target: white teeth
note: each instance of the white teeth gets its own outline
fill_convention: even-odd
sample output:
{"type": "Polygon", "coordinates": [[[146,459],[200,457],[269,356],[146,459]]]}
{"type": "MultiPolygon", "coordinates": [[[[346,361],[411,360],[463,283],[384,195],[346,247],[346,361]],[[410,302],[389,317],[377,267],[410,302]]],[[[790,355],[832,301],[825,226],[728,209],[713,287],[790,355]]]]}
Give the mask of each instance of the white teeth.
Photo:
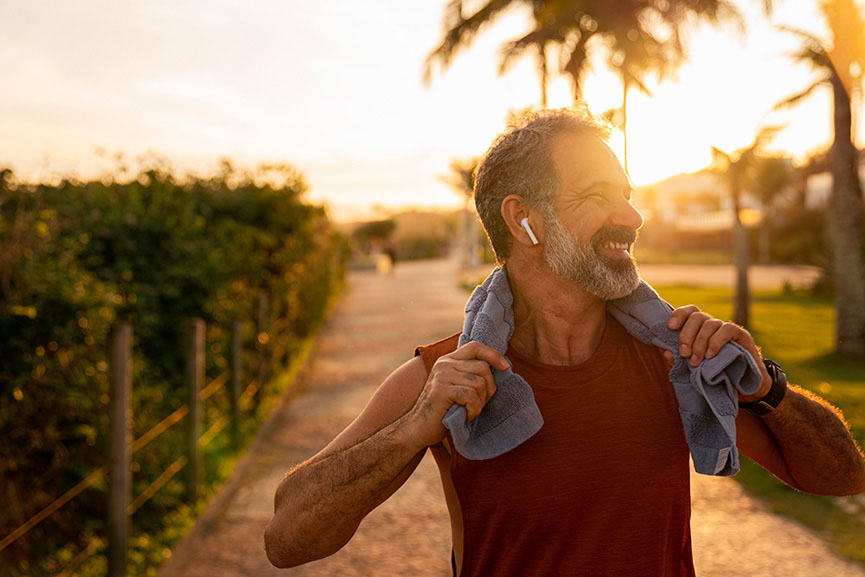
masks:
{"type": "Polygon", "coordinates": [[[609,242],[604,244],[604,248],[619,250],[623,250],[627,251],[629,247],[628,243],[619,243],[609,242]]]}

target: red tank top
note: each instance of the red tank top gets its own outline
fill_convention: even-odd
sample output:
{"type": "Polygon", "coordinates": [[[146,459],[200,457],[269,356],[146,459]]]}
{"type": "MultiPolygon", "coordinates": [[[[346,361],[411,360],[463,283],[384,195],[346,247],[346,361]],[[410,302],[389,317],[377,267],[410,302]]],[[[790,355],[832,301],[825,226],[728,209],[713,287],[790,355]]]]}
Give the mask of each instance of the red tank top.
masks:
{"type": "MultiPolygon", "coordinates": [[[[492,460],[469,461],[454,451],[451,457],[451,474],[461,507],[464,527],[464,550],[461,576],[520,577],[539,575],[610,577],[690,577],[694,575],[690,538],[689,456],[675,397],[660,350],[633,338],[610,316],[599,348],[589,360],[577,366],[553,366],[532,361],[509,349],[507,353],[515,371],[530,383],[545,423],[539,432],[514,450],[492,460]]],[[[429,370],[438,357],[456,349],[458,334],[418,350],[429,370]]]]}

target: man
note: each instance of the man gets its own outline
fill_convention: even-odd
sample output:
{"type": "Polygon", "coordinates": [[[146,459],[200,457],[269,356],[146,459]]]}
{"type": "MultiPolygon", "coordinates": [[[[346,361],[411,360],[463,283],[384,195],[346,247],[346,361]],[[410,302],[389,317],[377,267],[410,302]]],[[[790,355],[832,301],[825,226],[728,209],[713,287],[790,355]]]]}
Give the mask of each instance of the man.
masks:
{"type": "MultiPolygon", "coordinates": [[[[293,566],[333,554],[349,541],[364,517],[405,483],[429,447],[439,467],[452,524],[455,575],[495,575],[694,576],[690,545],[688,448],[668,372],[673,354],[634,339],[606,312],[606,301],[628,295],[640,282],[630,251],[643,219],[630,203],[632,185],[606,143],[607,129],[583,108],[529,114],[496,139],[478,167],[475,191],[477,209],[511,287],[515,324],[506,355],[476,341],[458,347],[457,335],[418,349],[418,354],[388,377],[356,420],[314,457],[292,470],[277,489],[275,514],[265,533],[268,558],[279,567],[293,566]],[[469,421],[478,416],[496,389],[491,369],[506,371],[509,365],[531,385],[545,425],[522,445],[489,460],[469,460],[458,453],[441,420],[453,404],[465,405],[469,421]]],[[[691,306],[674,310],[667,326],[679,331],[679,353],[694,366],[718,354],[725,342],[737,342],[757,361],[762,379],[758,392],[739,399],[740,404],[766,400],[772,411],[758,417],[741,410],[736,420],[738,449],[796,489],[820,494],[847,495],[865,491],[865,462],[842,420],[830,407],[794,386],[777,402],[778,386],[766,370],[751,335],[739,326],[713,319],[691,306]]]]}

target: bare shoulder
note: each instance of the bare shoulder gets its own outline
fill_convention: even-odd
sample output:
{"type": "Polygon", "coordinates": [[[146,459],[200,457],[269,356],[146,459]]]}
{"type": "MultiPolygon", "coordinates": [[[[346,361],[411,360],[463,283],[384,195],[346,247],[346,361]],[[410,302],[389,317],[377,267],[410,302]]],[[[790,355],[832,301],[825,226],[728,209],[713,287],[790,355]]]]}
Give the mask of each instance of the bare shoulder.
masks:
{"type": "Polygon", "coordinates": [[[380,429],[396,420],[413,406],[424,387],[428,374],[421,357],[414,357],[401,365],[384,380],[357,418],[332,441],[321,453],[331,453],[352,445],[368,437],[380,429]]]}

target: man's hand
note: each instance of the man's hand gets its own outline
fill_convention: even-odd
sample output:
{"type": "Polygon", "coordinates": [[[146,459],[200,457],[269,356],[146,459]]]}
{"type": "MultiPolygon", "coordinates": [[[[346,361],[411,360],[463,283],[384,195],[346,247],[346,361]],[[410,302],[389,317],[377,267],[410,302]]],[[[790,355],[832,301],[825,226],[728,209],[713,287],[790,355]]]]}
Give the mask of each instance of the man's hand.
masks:
{"type": "Polygon", "coordinates": [[[505,371],[510,366],[503,355],[494,349],[478,342],[470,342],[451,353],[440,357],[433,366],[422,391],[413,407],[406,416],[406,424],[416,428],[415,437],[424,446],[431,446],[440,442],[447,434],[442,422],[446,412],[455,403],[466,406],[468,420],[474,419],[481,411],[488,400],[495,392],[496,388],[490,367],[505,371]]]}
{"type": "MultiPolygon", "coordinates": [[[[679,354],[685,358],[689,358],[690,365],[696,367],[704,359],[714,358],[727,342],[736,342],[748,351],[759,366],[763,379],[760,389],[752,395],[744,396],[740,394],[740,400],[747,402],[763,398],[771,388],[772,383],[752,336],[747,330],[733,323],[720,321],[703,312],[694,304],[674,310],[668,322],[668,329],[673,330],[681,330],[679,336],[679,354]]],[[[673,354],[665,350],[665,356],[669,362],[673,362],[673,354]]]]}

